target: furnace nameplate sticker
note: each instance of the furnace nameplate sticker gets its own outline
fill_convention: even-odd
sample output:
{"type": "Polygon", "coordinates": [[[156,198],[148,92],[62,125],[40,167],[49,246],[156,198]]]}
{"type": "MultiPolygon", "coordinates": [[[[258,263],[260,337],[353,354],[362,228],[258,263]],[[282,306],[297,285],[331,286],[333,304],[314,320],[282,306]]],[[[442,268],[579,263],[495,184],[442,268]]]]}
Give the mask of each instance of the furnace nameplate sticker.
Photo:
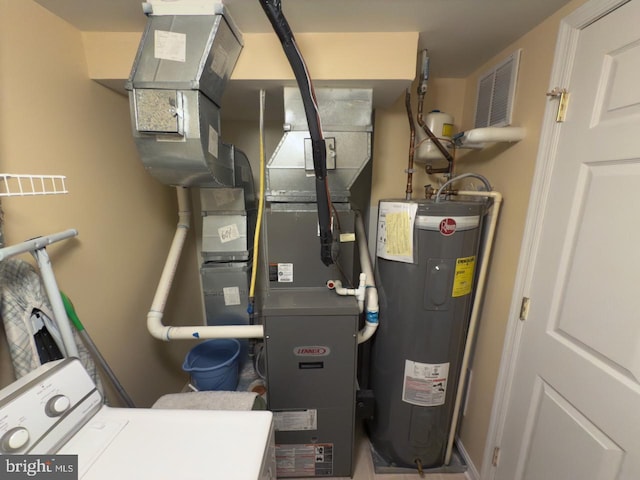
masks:
{"type": "Polygon", "coordinates": [[[157,59],[186,62],[186,34],[159,30],[154,31],[154,57],[157,59]]]}
{"type": "Polygon", "coordinates": [[[443,405],[445,401],[446,392],[449,368],[449,363],[435,364],[428,364],[405,360],[405,367],[403,387],[402,400],[407,403],[420,406],[434,406],[443,405]]]}
{"type": "Polygon", "coordinates": [[[277,267],[278,271],[277,273],[278,277],[278,282],[283,283],[292,283],[294,280],[293,267],[294,267],[292,263],[278,263],[277,267]]]}
{"type": "Polygon", "coordinates": [[[470,294],[472,290],[475,266],[475,256],[457,258],[452,291],[452,297],[461,297],[470,294]]]}
{"type": "Polygon", "coordinates": [[[274,425],[274,429],[277,431],[300,431],[317,430],[317,409],[309,409],[307,410],[283,411],[273,411],[274,425]]]}

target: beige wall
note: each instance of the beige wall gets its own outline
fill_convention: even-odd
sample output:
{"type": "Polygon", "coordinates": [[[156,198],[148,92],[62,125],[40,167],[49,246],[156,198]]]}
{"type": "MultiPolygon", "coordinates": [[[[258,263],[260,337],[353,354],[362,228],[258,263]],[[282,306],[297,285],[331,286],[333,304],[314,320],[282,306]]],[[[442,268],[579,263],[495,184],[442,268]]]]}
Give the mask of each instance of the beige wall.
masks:
{"type": "MultiPolygon", "coordinates": [[[[187,379],[180,368],[188,343],[167,344],[151,338],[146,330],[146,316],[177,222],[176,203],[173,189],[159,184],[146,173],[139,160],[132,139],[127,98],[88,80],[81,33],[32,1],[0,0],[0,171],[17,174],[59,174],[67,176],[68,195],[2,198],[5,217],[4,229],[7,244],[72,228],[78,229],[79,237],[48,248],[60,288],[68,294],[86,328],[129,393],[140,406],[148,405],[161,394],[178,391],[187,379]]],[[[199,288],[180,288],[171,294],[165,317],[166,323],[198,323],[203,320],[199,288]]],[[[177,284],[197,285],[198,274],[192,235],[177,275],[177,284]]]]}
{"type": "Polygon", "coordinates": [[[504,200],[498,226],[472,366],[472,377],[467,410],[461,424],[460,437],[476,468],[481,468],[506,326],[513,293],[513,288],[528,205],[530,190],[538,148],[543,113],[549,100],[546,96],[560,20],[581,4],[584,0],[575,0],[508,47],[467,78],[464,114],[461,124],[463,129],[472,128],[475,111],[476,88],[478,76],[516,50],[522,48],[513,118],[513,125],[526,127],[526,138],[519,143],[510,145],[496,145],[481,151],[472,151],[460,157],[458,173],[474,172],[487,176],[495,189],[503,194],[504,200]]]}

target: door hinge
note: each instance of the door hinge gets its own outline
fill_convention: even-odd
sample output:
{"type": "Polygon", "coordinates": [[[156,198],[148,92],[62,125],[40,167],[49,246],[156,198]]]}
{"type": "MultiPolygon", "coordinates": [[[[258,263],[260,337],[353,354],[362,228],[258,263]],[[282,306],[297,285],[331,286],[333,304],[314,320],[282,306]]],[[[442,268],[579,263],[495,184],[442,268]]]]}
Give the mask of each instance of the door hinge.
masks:
{"type": "Polygon", "coordinates": [[[496,467],[498,466],[500,451],[500,447],[495,447],[493,453],[492,460],[492,464],[495,468],[496,467]]]}
{"type": "Polygon", "coordinates": [[[522,300],[520,311],[519,318],[521,321],[525,321],[527,319],[529,311],[530,305],[530,298],[527,297],[523,297],[522,300]]]}
{"type": "Polygon", "coordinates": [[[555,87],[554,89],[546,93],[547,96],[554,98],[559,98],[558,107],[556,117],[556,122],[560,123],[565,121],[568,104],[570,95],[566,88],[555,87]]]}

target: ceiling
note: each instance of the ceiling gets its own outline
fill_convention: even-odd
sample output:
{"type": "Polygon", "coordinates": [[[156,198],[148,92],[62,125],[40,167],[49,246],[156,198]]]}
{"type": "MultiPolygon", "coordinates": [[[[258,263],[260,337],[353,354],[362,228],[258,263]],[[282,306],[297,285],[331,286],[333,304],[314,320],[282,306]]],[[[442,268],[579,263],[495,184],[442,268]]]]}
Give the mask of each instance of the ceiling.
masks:
{"type": "MultiPolygon", "coordinates": [[[[568,2],[570,0],[282,0],[282,10],[294,33],[311,32],[391,32],[420,31],[420,49],[428,49],[430,58],[430,75],[439,77],[460,78],[468,75],[493,56],[568,2]]],[[[142,11],[141,0],[34,0],[82,31],[134,32],[143,30],[146,19],[142,11]]],[[[222,0],[242,33],[263,33],[273,31],[257,0],[222,0]]]]}

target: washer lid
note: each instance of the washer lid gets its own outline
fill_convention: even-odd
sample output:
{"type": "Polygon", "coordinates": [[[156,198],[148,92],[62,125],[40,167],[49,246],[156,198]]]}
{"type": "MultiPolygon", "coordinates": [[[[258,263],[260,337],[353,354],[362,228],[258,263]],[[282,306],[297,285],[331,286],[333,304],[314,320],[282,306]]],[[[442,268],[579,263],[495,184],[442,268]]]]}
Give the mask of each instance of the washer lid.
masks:
{"type": "Polygon", "coordinates": [[[269,453],[269,445],[272,438],[272,413],[267,411],[166,410],[159,409],[120,409],[105,407],[60,450],[58,454],[78,454],[79,478],[89,480],[176,478],[193,480],[218,478],[228,480],[243,480],[258,479],[265,456],[269,453]]]}

